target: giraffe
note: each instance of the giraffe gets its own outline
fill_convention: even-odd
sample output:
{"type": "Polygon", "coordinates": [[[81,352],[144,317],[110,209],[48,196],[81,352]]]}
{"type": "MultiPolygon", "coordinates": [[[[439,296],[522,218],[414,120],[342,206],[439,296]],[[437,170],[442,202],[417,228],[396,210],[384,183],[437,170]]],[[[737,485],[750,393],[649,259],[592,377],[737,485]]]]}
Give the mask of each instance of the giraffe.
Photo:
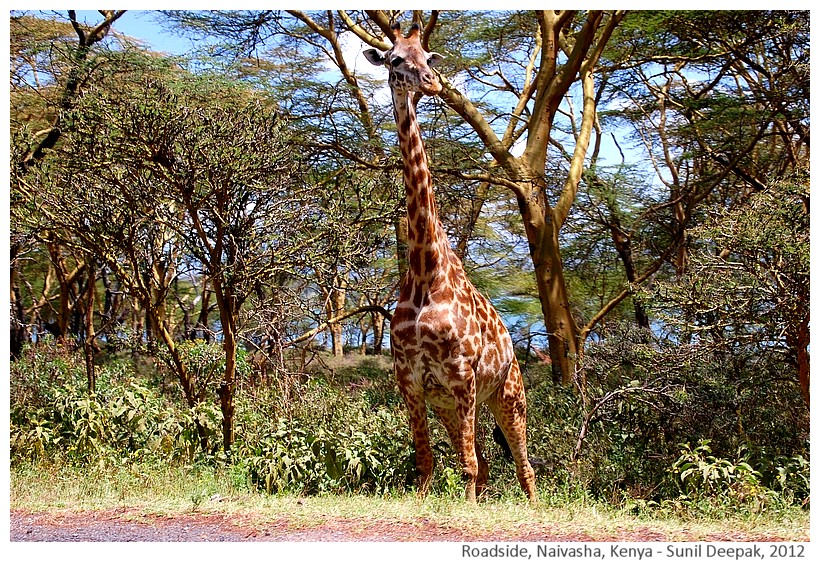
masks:
{"type": "Polygon", "coordinates": [[[393,24],[393,48],[382,54],[372,48],[363,53],[372,64],[387,67],[403,164],[403,178],[406,190],[408,227],[408,269],[402,281],[397,306],[391,322],[391,349],[398,386],[408,410],[419,476],[419,496],[424,497],[429,491],[434,464],[428,432],[427,402],[441,420],[458,455],[464,481],[466,501],[474,503],[486,487],[488,467],[476,438],[476,423],[480,404],[486,403],[509,444],[520,484],[532,504],[536,502],[534,472],[527,457],[526,442],[526,400],[522,376],[509,333],[492,305],[468,280],[461,261],[453,251],[438,218],[431,176],[413,101],[416,92],[434,97],[442,91],[441,81],[431,68],[444,58],[437,53],[428,53],[421,47],[419,26],[414,23],[405,37],[398,24],[393,24]]]}

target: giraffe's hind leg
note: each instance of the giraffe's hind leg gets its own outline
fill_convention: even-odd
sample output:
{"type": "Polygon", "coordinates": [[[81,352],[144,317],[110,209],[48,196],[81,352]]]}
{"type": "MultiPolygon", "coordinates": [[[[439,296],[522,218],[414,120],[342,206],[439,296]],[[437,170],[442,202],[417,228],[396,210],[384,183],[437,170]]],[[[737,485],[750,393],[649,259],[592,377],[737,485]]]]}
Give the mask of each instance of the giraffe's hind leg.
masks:
{"type": "Polygon", "coordinates": [[[526,427],[526,400],[523,382],[517,361],[513,361],[510,371],[504,385],[500,386],[488,403],[490,408],[509,445],[516,467],[516,474],[522,489],[533,504],[537,501],[534,472],[529,462],[527,452],[526,427]]]}
{"type": "MultiPolygon", "coordinates": [[[[476,436],[475,445],[478,464],[478,472],[476,484],[476,492],[477,498],[481,498],[485,491],[487,486],[489,471],[489,466],[486,460],[483,456],[481,446],[478,439],[478,432],[476,428],[476,436]]],[[[477,412],[475,424],[475,427],[478,428],[477,412]]]]}

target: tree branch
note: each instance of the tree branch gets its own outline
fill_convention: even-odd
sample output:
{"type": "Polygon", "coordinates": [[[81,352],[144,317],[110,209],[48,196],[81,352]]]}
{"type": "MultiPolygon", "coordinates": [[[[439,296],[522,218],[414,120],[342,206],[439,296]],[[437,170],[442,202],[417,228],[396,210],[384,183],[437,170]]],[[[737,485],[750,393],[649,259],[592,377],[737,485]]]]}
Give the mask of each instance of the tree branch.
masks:
{"type": "Polygon", "coordinates": [[[677,248],[679,241],[676,239],[673,243],[669,245],[662,255],[642,274],[635,278],[634,282],[602,307],[587,323],[580,331],[580,337],[581,341],[585,341],[592,329],[613,309],[626,298],[634,292],[633,286],[641,283],[657,272],[677,248]]]}
{"type": "Polygon", "coordinates": [[[380,314],[388,320],[392,320],[392,314],[383,307],[379,305],[366,305],[344,313],[338,316],[331,318],[298,337],[284,344],[283,347],[292,346],[311,339],[331,325],[339,322],[355,315],[368,312],[376,312],[380,314]]]}
{"type": "Polygon", "coordinates": [[[389,50],[390,44],[374,36],[351,19],[345,10],[339,10],[338,13],[342,20],[350,31],[354,33],[361,40],[368,45],[379,50],[384,51],[389,50]]]}
{"type": "Polygon", "coordinates": [[[385,37],[392,39],[394,35],[391,29],[392,23],[390,17],[382,10],[367,10],[365,11],[368,15],[384,33],[385,37]]]}
{"type": "Polygon", "coordinates": [[[440,77],[443,88],[439,95],[447,105],[463,118],[473,129],[478,135],[484,145],[496,161],[508,172],[515,172],[511,175],[517,176],[519,166],[514,157],[479,111],[471,101],[458,90],[444,77],[440,77]]]}

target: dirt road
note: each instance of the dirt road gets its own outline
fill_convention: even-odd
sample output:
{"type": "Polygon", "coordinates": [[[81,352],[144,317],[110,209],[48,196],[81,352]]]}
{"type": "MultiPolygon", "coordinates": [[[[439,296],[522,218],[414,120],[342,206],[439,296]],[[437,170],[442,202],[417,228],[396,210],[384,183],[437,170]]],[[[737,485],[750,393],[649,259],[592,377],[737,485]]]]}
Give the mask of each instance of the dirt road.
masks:
{"type": "Polygon", "coordinates": [[[310,542],[359,541],[451,541],[460,542],[493,541],[525,542],[624,541],[758,541],[773,542],[785,540],[781,537],[734,532],[708,535],[696,535],[681,531],[672,536],[647,527],[619,531],[611,535],[592,535],[581,532],[565,532],[558,526],[531,525],[518,527],[514,532],[473,534],[421,518],[409,522],[396,520],[328,517],[309,525],[295,525],[286,519],[268,520],[248,514],[202,513],[176,514],[172,516],[147,514],[126,508],[95,511],[60,511],[36,512],[10,510],[10,538],[12,542],[25,541],[93,542],[100,541],[185,542],[304,541],[310,542]]]}

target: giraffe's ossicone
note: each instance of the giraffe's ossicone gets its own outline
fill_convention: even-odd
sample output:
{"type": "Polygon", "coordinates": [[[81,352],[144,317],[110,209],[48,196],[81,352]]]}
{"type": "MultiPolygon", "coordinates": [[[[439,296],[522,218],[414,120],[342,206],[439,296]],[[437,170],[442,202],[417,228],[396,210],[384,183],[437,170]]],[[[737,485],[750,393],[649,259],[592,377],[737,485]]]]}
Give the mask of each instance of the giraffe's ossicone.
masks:
{"type": "Polygon", "coordinates": [[[425,496],[429,490],[434,463],[429,439],[426,403],[430,404],[443,423],[458,454],[466,484],[466,498],[473,503],[487,485],[488,468],[475,437],[479,404],[486,403],[507,440],[516,465],[517,478],[531,502],[536,500],[534,472],[528,460],[526,442],[526,401],[523,381],[510,336],[499,315],[490,302],[468,280],[460,260],[453,251],[438,219],[430,172],[413,101],[413,94],[438,95],[442,89],[441,81],[431,68],[444,58],[439,54],[425,52],[420,41],[420,28],[415,23],[405,37],[397,24],[393,28],[393,47],[383,54],[371,48],[364,53],[370,62],[388,69],[402,159],[407,201],[408,235],[408,270],[402,281],[398,303],[391,322],[391,347],[398,386],[408,409],[419,474],[419,493],[425,496]]]}

